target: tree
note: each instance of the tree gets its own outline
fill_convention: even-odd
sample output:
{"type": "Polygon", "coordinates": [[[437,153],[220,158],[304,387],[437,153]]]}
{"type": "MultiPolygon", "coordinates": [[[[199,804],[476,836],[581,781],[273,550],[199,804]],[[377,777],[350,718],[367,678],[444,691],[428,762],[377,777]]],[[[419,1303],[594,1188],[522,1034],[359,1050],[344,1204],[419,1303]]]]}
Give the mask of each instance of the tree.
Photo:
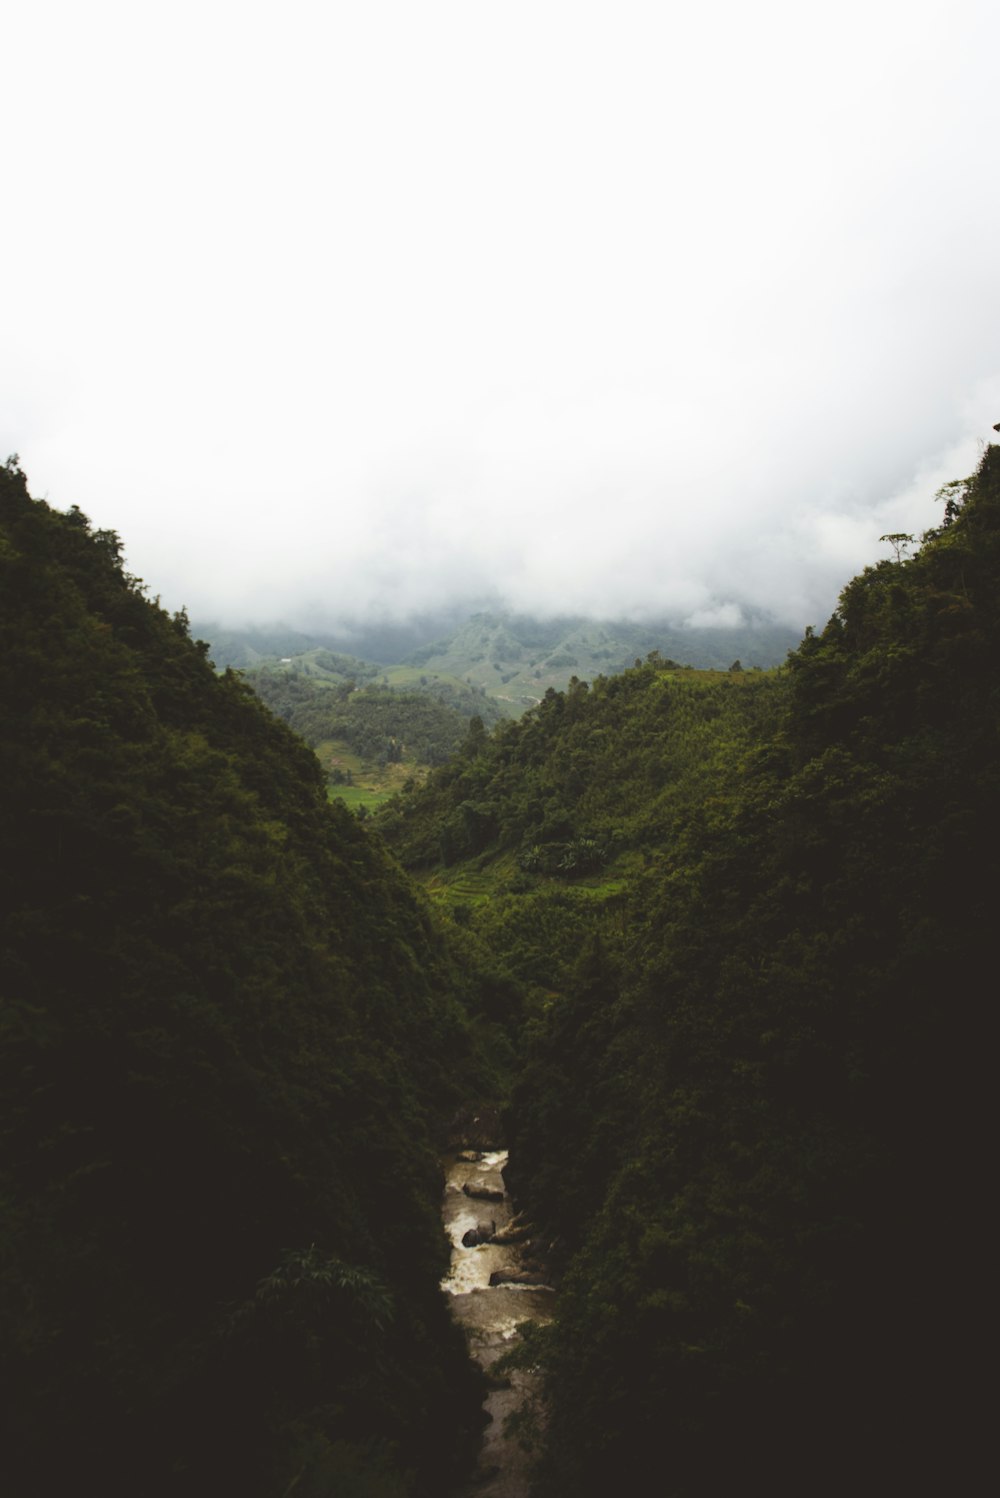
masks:
{"type": "Polygon", "coordinates": [[[941,486],[935,494],[935,498],[944,502],[944,513],[943,528],[949,527],[954,521],[961,509],[966,499],[971,482],[971,478],[965,478],[951,481],[941,486]]]}
{"type": "Polygon", "coordinates": [[[888,533],[880,536],[878,541],[887,543],[893,548],[896,562],[900,562],[905,559],[910,547],[914,543],[915,537],[910,533],[888,533]]]}

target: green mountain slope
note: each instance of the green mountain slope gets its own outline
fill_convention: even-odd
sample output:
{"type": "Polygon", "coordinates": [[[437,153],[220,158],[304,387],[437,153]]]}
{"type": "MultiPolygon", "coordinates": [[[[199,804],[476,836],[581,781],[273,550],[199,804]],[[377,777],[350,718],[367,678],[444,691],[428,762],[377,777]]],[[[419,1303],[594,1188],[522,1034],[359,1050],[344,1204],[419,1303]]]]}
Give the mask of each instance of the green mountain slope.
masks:
{"type": "Polygon", "coordinates": [[[217,665],[246,668],[256,680],[258,672],[299,675],[315,686],[378,683],[403,691],[427,694],[469,716],[478,713],[488,725],[502,716],[515,718],[540,700],[548,689],[563,690],[574,676],[587,681],[620,672],[651,653],[696,669],[726,670],[737,660],[748,668],[777,666],[798,641],[794,632],[759,618],[734,628],[693,628],[662,620],[643,623],[573,617],[542,620],[521,614],[479,612],[442,637],[424,642],[401,658],[378,656],[378,664],[347,653],[344,639],[306,636],[287,629],[228,631],[213,625],[198,625],[217,665]]]}
{"type": "Polygon", "coordinates": [[[306,676],[294,666],[290,670],[264,669],[244,673],[244,679],[270,708],[314,747],[328,738],[341,739],[367,759],[401,757],[405,749],[408,758],[421,765],[438,765],[449,757],[467,731],[470,716],[477,715],[494,724],[502,716],[495,706],[463,686],[427,682],[425,690],[417,683],[412,690],[387,686],[380,681],[360,685],[350,677],[339,684],[306,676]]]}
{"type": "Polygon", "coordinates": [[[450,673],[479,687],[502,705],[508,716],[517,716],[544,696],[548,689],[564,690],[573,676],[585,680],[617,673],[653,652],[691,667],[726,670],[737,659],[748,667],[777,665],[798,640],[791,631],[759,621],[740,628],[696,629],[660,621],[638,624],[613,620],[589,620],[577,617],[543,620],[509,614],[480,613],[472,617],[464,627],[445,640],[425,646],[409,655],[407,663],[428,672],[450,673]]]}
{"type": "Polygon", "coordinates": [[[440,1495],[478,1398],[436,1284],[447,1259],[436,1208],[439,1182],[433,1132],[457,1099],[456,1078],[476,1068],[451,956],[412,887],[348,812],[327,804],[323,774],[311,753],[232,675],[217,677],[180,617],[170,619],[123,573],[117,537],[30,499],[22,474],[0,469],[0,679],[5,725],[0,762],[0,1092],[4,1135],[0,1160],[0,1350],[7,1421],[3,1465],[8,1492],[41,1495],[80,1487],[110,1495],[341,1493],[440,1495]]]}
{"type": "Polygon", "coordinates": [[[676,1498],[711,1497],[738,1485],[779,1495],[965,1490],[974,1484],[985,1433],[975,1420],[985,1282],[974,1268],[985,1199],[990,998],[1000,802],[1000,448],[990,447],[959,508],[913,559],[870,567],[848,587],[824,632],[808,636],[783,672],[700,686],[654,663],[545,700],[518,723],[468,740],[459,759],[382,815],[386,836],[441,895],[490,958],[509,1013],[524,1012],[523,1069],[510,1107],[511,1178],[562,1281],[556,1323],[529,1342],[525,1356],[546,1368],[549,1411],[539,1492],[558,1498],[649,1481],[676,1498]]]}

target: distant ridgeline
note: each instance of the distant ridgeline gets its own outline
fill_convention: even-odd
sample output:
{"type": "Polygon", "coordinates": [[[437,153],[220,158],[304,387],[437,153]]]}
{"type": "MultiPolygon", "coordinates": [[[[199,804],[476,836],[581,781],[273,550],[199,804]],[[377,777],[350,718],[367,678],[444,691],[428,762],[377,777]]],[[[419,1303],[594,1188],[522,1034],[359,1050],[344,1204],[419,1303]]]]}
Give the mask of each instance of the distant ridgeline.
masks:
{"type": "Polygon", "coordinates": [[[228,630],[211,623],[195,623],[193,633],[207,640],[216,666],[296,675],[313,686],[378,683],[400,691],[431,694],[467,715],[478,713],[488,725],[501,717],[515,717],[540,700],[548,689],[565,689],[573,677],[585,680],[618,673],[652,652],[694,668],[726,670],[737,660],[748,668],[768,668],[781,663],[798,641],[796,633],[765,619],[753,619],[739,628],[695,628],[667,622],[596,621],[573,617],[544,620],[506,613],[480,612],[443,637],[428,639],[415,624],[408,638],[403,625],[384,638],[307,634],[283,628],[228,630]],[[400,654],[363,659],[357,653],[363,644],[398,647],[400,654]]]}
{"type": "Polygon", "coordinates": [[[0,1160],[0,1366],[4,1391],[3,1490],[16,1498],[82,1491],[109,1496],[341,1494],[441,1498],[481,1397],[437,1287],[448,1258],[437,1214],[436,1133],[472,1076],[484,1085],[451,949],[399,868],[346,810],[326,803],[324,777],[312,753],[232,674],[217,676],[181,616],[168,617],[123,570],[118,536],[32,500],[14,462],[0,470],[0,694],[4,723],[0,765],[0,1116],[4,1135],[0,1160]]]}
{"type": "Polygon", "coordinates": [[[985,1451],[979,1337],[988,1292],[976,1269],[992,1162],[987,1110],[1000,824],[1000,447],[988,447],[977,475],[947,488],[944,522],[908,560],[906,537],[889,538],[896,555],[856,577],[824,631],[809,634],[781,672],[702,681],[653,661],[590,686],[579,681],[491,735],[475,728],[453,761],[376,815],[385,839],[426,883],[488,969],[494,1014],[522,1025],[522,1065],[509,1112],[510,1178],[561,1281],[557,1320],[528,1340],[524,1357],[544,1368],[549,1396],[538,1493],[557,1498],[649,1487],[675,1498],[710,1498],[742,1489],[785,1497],[974,1491],[985,1451]]]}

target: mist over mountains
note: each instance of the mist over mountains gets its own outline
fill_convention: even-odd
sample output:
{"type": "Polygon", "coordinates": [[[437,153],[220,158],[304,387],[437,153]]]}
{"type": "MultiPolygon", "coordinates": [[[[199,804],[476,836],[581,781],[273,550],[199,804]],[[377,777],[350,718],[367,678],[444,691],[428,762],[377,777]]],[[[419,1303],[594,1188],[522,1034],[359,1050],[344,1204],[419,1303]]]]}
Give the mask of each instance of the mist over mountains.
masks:
{"type": "MultiPolygon", "coordinates": [[[[798,641],[799,633],[762,614],[730,624],[694,626],[666,618],[637,621],[620,618],[593,619],[578,614],[548,618],[488,609],[467,612],[461,604],[434,613],[423,613],[404,620],[376,619],[338,627],[301,628],[283,621],[231,627],[210,619],[194,619],[191,632],[209,643],[217,666],[247,667],[264,658],[300,655],[314,649],[332,650],[383,664],[407,661],[419,652],[425,661],[454,649],[473,648],[475,641],[495,636],[498,647],[513,652],[536,649],[547,654],[581,632],[591,631],[610,649],[605,659],[613,660],[616,646],[643,655],[654,649],[666,654],[675,653],[679,663],[707,669],[722,666],[722,657],[735,647],[754,658],[746,663],[765,667],[777,664],[798,641]]],[[[609,670],[623,669],[632,659],[623,659],[609,670]]]]}
{"type": "Polygon", "coordinates": [[[696,627],[670,620],[592,619],[577,615],[547,618],[484,609],[465,617],[450,609],[404,621],[374,620],[351,629],[306,631],[282,623],[231,629],[211,622],[195,621],[194,634],[206,640],[217,668],[253,669],[266,664],[283,665],[322,680],[330,665],[322,657],[330,652],[356,662],[359,675],[371,675],[371,665],[383,667],[383,684],[406,689],[428,686],[433,678],[454,677],[497,701],[505,715],[517,715],[551,688],[562,689],[574,675],[583,680],[617,673],[653,652],[688,667],[726,670],[738,660],[747,669],[776,666],[799,641],[795,632],[762,615],[729,624],[696,627]]]}
{"type": "Polygon", "coordinates": [[[316,649],[326,649],[382,664],[404,659],[410,652],[436,640],[444,639],[459,630],[476,608],[459,603],[400,619],[380,615],[346,622],[317,618],[313,623],[291,622],[285,617],[268,621],[234,624],[210,615],[192,620],[192,633],[210,643],[214,662],[221,669],[227,666],[246,669],[264,659],[298,655],[316,649]]]}
{"type": "Polygon", "coordinates": [[[674,615],[696,626],[737,622],[731,611],[769,612],[796,631],[822,626],[846,580],[878,557],[879,534],[937,525],[936,489],[971,470],[1000,398],[995,192],[997,8],[983,0],[846,6],[836,19],[777,0],[753,11],[734,2],[676,17],[671,6],[525,6],[501,29],[489,11],[454,4],[300,7],[293,24],[278,7],[145,7],[123,27],[120,0],[99,0],[80,17],[62,0],[38,0],[18,14],[9,49],[19,61],[0,98],[2,138],[17,140],[7,190],[29,232],[8,235],[1,255],[9,298],[0,381],[0,456],[19,452],[36,494],[126,538],[128,566],[169,609],[224,622],[401,619],[500,596],[516,612],[610,618],[674,615]]]}

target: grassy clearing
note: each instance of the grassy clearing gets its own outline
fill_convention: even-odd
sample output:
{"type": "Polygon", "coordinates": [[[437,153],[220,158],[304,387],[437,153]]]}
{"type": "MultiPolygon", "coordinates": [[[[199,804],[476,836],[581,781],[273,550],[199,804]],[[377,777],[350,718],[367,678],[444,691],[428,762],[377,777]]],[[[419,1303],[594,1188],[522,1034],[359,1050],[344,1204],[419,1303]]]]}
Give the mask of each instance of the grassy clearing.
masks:
{"type": "Polygon", "coordinates": [[[360,786],[328,785],[327,793],[329,800],[340,800],[353,811],[362,806],[372,810],[391,797],[392,791],[374,789],[360,786]]]}
{"type": "Polygon", "coordinates": [[[338,770],[351,777],[351,784],[329,784],[328,792],[329,799],[340,799],[353,810],[362,805],[371,810],[400,791],[408,780],[423,780],[428,772],[427,767],[416,764],[406,755],[400,764],[377,765],[363,759],[341,740],[325,740],[318,745],[315,751],[326,771],[338,770]]]}

